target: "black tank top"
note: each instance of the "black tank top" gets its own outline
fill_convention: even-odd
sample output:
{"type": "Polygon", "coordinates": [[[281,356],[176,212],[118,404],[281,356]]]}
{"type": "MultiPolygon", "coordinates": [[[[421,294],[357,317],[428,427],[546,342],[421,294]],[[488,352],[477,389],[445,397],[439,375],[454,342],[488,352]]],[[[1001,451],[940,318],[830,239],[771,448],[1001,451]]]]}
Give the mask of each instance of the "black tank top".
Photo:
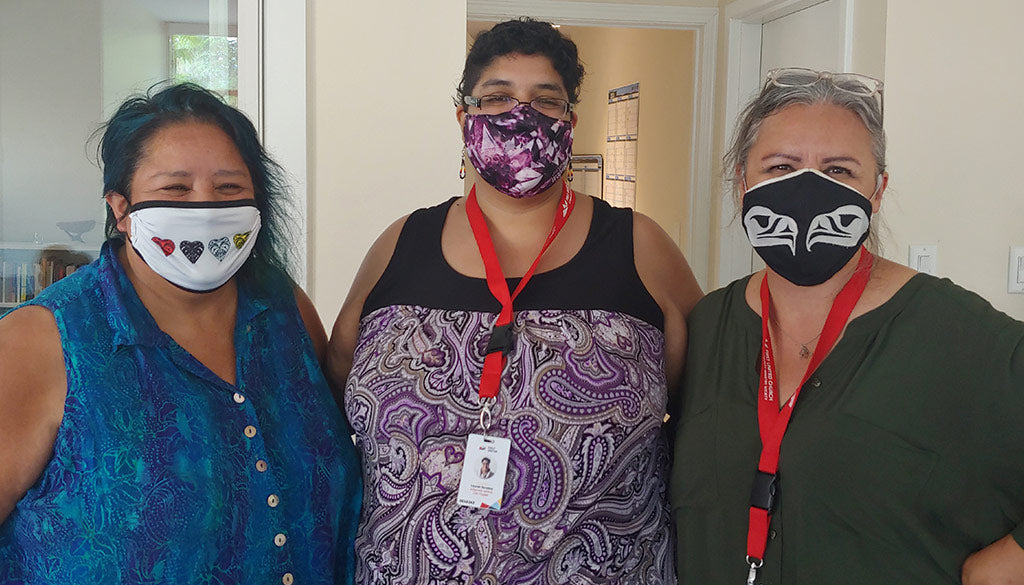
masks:
{"type": "MultiPolygon", "coordinates": [[[[642,282],[635,268],[634,258],[632,210],[612,207],[602,200],[595,199],[590,229],[583,245],[577,254],[563,265],[535,275],[514,302],[514,310],[578,310],[599,309],[631,315],[664,331],[663,313],[642,282]]],[[[441,246],[442,229],[449,210],[456,197],[443,203],[413,212],[405,222],[388,265],[364,303],[362,317],[385,306],[406,305],[449,310],[462,310],[498,313],[500,305],[487,288],[486,279],[469,277],[455,271],[444,259],[441,246]]],[[[519,278],[508,278],[510,292],[518,284],[519,278]]]]}

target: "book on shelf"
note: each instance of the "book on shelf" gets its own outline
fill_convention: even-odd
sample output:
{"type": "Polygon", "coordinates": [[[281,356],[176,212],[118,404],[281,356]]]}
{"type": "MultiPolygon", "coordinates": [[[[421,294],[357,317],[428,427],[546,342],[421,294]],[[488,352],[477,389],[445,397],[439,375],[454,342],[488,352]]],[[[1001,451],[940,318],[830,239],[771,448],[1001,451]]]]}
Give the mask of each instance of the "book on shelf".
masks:
{"type": "Polygon", "coordinates": [[[58,258],[40,258],[36,260],[19,262],[7,260],[0,261],[0,303],[7,305],[13,305],[33,299],[47,287],[68,275],[72,274],[80,267],[87,263],[77,259],[69,262],[58,258]]]}

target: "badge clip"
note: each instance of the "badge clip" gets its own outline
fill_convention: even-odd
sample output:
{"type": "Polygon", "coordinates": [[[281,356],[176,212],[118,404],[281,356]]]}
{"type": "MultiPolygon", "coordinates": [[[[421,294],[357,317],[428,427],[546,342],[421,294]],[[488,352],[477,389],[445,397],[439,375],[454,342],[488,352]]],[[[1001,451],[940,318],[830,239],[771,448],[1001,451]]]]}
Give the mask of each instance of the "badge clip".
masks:
{"type": "Polygon", "coordinates": [[[753,559],[749,556],[746,556],[746,560],[749,565],[749,570],[747,580],[747,585],[754,585],[756,579],[756,575],[757,571],[763,564],[763,559],[753,559]]]}
{"type": "Polygon", "coordinates": [[[479,417],[480,426],[485,434],[488,432],[492,422],[492,406],[495,402],[493,398],[483,398],[481,401],[481,409],[479,417]]]}

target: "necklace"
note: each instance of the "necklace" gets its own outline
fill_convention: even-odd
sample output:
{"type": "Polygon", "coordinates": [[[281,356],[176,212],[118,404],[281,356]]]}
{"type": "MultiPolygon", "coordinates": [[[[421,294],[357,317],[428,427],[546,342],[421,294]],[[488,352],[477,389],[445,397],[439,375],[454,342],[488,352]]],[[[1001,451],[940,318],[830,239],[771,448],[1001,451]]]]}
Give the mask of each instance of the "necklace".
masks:
{"type": "Polygon", "coordinates": [[[775,318],[770,318],[780,333],[791,341],[797,343],[800,347],[799,356],[803,359],[809,359],[813,353],[807,345],[814,343],[821,335],[821,332],[806,342],[801,342],[789,335],[781,326],[775,318]]]}

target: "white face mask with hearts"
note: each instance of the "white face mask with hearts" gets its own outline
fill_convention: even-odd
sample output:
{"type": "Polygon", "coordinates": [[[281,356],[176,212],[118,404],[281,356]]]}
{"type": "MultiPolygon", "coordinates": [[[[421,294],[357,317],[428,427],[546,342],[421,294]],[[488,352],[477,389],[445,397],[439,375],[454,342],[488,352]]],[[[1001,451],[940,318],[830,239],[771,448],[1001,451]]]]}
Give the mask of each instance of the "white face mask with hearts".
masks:
{"type": "Polygon", "coordinates": [[[209,292],[225,284],[242,266],[252,251],[261,224],[259,211],[251,199],[234,201],[200,202],[166,201],[146,201],[133,206],[129,216],[131,220],[130,241],[132,246],[150,268],[174,285],[192,292],[209,292]]]}

